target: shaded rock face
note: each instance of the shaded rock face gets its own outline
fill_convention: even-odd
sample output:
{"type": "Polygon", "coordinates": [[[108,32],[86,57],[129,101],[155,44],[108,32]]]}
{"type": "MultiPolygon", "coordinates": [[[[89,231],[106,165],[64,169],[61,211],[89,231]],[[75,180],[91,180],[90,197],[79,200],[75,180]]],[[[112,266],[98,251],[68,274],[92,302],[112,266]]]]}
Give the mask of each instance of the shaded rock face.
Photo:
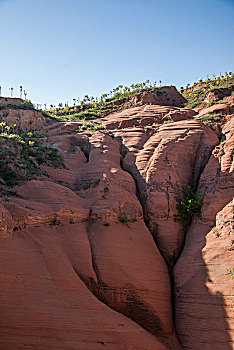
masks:
{"type": "Polygon", "coordinates": [[[206,98],[204,100],[205,103],[208,103],[212,101],[217,101],[222,99],[227,96],[230,96],[232,92],[233,90],[234,92],[234,87],[232,86],[229,88],[224,88],[216,89],[212,91],[208,92],[206,98]]]}
{"type": "Polygon", "coordinates": [[[161,90],[157,90],[154,92],[148,92],[140,93],[132,97],[134,104],[147,104],[145,105],[153,104],[157,104],[167,106],[176,106],[180,107],[182,104],[186,102],[186,100],[177,90],[174,86],[163,87],[159,89],[161,90]]]}
{"type": "Polygon", "coordinates": [[[234,333],[233,324],[233,281],[226,275],[233,267],[233,208],[234,178],[233,173],[234,125],[233,120],[224,125],[223,130],[225,141],[215,148],[205,169],[200,179],[198,190],[205,195],[205,200],[200,217],[195,218],[188,232],[184,249],[174,269],[176,327],[182,347],[186,349],[232,349],[234,333]]]}
{"type": "Polygon", "coordinates": [[[0,297],[1,312],[5,316],[0,318],[0,348],[5,350],[26,349],[94,350],[103,348],[121,350],[231,349],[231,286],[232,280],[226,273],[232,268],[231,261],[233,254],[233,117],[223,126],[222,137],[224,142],[220,143],[215,132],[194,118],[194,111],[167,106],[147,105],[129,109],[105,118],[106,131],[75,133],[77,123],[54,123],[43,140],[46,145],[58,149],[65,158],[66,169],[42,168],[48,172],[49,177],[29,181],[14,188],[19,195],[0,202],[0,297]],[[190,185],[205,195],[201,216],[195,217],[188,231],[180,223],[173,221],[177,211],[176,207],[182,187],[190,185]]]}

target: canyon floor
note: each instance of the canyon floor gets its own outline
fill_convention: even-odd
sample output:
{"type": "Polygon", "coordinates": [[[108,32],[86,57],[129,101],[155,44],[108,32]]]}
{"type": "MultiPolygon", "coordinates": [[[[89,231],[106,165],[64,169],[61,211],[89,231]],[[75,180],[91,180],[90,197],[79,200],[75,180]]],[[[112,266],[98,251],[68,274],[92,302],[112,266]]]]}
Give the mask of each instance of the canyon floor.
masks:
{"type": "MultiPolygon", "coordinates": [[[[128,107],[92,120],[93,128],[81,128],[87,122],[78,120],[66,121],[51,118],[40,111],[19,109],[12,107],[0,110],[1,120],[22,132],[40,134],[40,142],[45,148],[58,150],[64,162],[64,166],[53,166],[45,162],[39,166],[41,173],[25,181],[21,179],[9,187],[3,173],[1,180],[0,220],[0,350],[97,350],[101,349],[120,350],[233,350],[234,328],[234,312],[233,279],[228,274],[233,268],[234,234],[234,97],[231,91],[225,91],[221,97],[214,96],[208,91],[205,99],[193,109],[182,106],[186,99],[173,87],[165,87],[164,98],[151,92],[135,98],[128,107]],[[205,199],[200,213],[195,214],[191,223],[187,226],[175,220],[180,194],[189,185],[205,199]],[[206,105],[211,101],[216,101],[211,105],[206,105]]],[[[13,158],[12,167],[17,160],[7,138],[6,150],[13,158]]],[[[18,174],[23,168],[22,164],[17,167],[18,174]]],[[[16,104],[23,101],[10,101],[16,104]]]]}

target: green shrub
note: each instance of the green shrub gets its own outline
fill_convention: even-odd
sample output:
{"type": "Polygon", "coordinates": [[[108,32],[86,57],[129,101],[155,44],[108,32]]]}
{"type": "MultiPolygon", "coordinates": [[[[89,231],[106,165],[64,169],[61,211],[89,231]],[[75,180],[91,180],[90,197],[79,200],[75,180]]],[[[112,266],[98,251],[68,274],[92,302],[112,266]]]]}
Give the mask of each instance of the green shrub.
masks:
{"type": "Polygon", "coordinates": [[[232,279],[234,279],[234,268],[227,273],[225,274],[227,275],[231,275],[232,279]]]}
{"type": "Polygon", "coordinates": [[[100,182],[100,179],[93,179],[95,180],[90,180],[86,181],[83,185],[83,190],[86,190],[90,188],[94,188],[98,186],[100,182]]]}
{"type": "Polygon", "coordinates": [[[1,133],[0,136],[0,177],[2,180],[2,184],[11,187],[18,184],[21,181],[29,180],[45,173],[40,170],[40,165],[46,165],[55,168],[65,168],[64,162],[62,157],[56,149],[50,148],[42,145],[36,140],[34,141],[30,138],[23,138],[16,134],[1,133]]]}
{"type": "Polygon", "coordinates": [[[190,109],[191,107],[191,109],[196,107],[202,102],[198,101],[196,101],[192,102],[189,106],[190,109]]]}
{"type": "Polygon", "coordinates": [[[133,218],[128,219],[126,215],[127,214],[122,213],[119,217],[118,220],[122,223],[134,222],[138,220],[135,218],[137,217],[133,218]]]}
{"type": "Polygon", "coordinates": [[[215,104],[217,103],[214,101],[209,101],[211,102],[207,103],[206,107],[209,107],[214,105],[215,104]]]}
{"type": "Polygon", "coordinates": [[[7,109],[16,109],[31,110],[35,110],[34,105],[33,107],[32,103],[28,102],[25,102],[19,105],[10,104],[4,105],[0,105],[0,110],[7,109]]]}
{"type": "Polygon", "coordinates": [[[79,128],[75,131],[78,133],[80,133],[84,131],[85,130],[90,130],[88,131],[95,130],[93,131],[104,130],[105,128],[105,127],[99,124],[85,123],[83,125],[79,126],[79,128]]]}
{"type": "Polygon", "coordinates": [[[204,196],[200,195],[195,192],[194,191],[191,186],[183,186],[183,191],[180,195],[180,199],[178,204],[176,206],[177,211],[178,209],[178,213],[175,217],[175,222],[180,222],[184,225],[187,226],[190,224],[195,213],[200,213],[203,204],[203,200],[204,196]]]}
{"type": "Polygon", "coordinates": [[[196,119],[199,119],[197,120],[208,121],[206,120],[215,121],[219,121],[222,116],[221,114],[213,113],[211,114],[207,114],[196,119]]]}
{"type": "Polygon", "coordinates": [[[106,226],[106,227],[110,226],[110,223],[106,222],[102,224],[104,225],[102,226],[106,226]]]}

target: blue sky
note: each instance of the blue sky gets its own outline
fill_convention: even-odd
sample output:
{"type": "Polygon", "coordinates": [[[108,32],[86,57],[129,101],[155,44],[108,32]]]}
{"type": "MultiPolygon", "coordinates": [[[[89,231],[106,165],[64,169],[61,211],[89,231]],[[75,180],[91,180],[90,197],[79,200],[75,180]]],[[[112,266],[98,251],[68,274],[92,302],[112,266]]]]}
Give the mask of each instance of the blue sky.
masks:
{"type": "Polygon", "coordinates": [[[195,1],[181,0],[120,0],[116,1],[106,0],[36,0],[0,0],[0,84],[2,88],[2,95],[10,95],[9,87],[14,87],[14,96],[19,95],[19,88],[21,84],[28,93],[28,98],[37,103],[46,103],[72,102],[72,98],[82,97],[86,94],[96,96],[109,91],[120,84],[129,85],[147,80],[154,81],[162,80],[163,84],[175,85],[179,87],[207,75],[223,73],[234,69],[234,0],[199,0],[195,1]]]}

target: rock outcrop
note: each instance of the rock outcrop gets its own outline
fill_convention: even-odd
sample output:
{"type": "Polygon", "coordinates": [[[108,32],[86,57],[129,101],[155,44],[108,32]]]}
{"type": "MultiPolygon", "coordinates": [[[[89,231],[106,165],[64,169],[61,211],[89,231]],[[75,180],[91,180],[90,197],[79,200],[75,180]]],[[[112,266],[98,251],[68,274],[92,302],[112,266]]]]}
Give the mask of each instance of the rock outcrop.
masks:
{"type": "Polygon", "coordinates": [[[174,220],[177,213],[176,206],[179,196],[184,187],[192,183],[195,187],[206,164],[213,148],[218,142],[218,138],[214,132],[200,123],[193,120],[194,121],[182,121],[164,125],[159,128],[155,134],[150,137],[141,150],[133,156],[131,151],[126,153],[124,160],[124,168],[132,174],[136,181],[140,198],[145,212],[145,219],[151,232],[153,237],[169,266],[172,267],[177,259],[183,245],[185,231],[182,224],[174,220]]]}
{"type": "MultiPolygon", "coordinates": [[[[64,158],[65,168],[41,167],[45,175],[15,186],[12,191],[4,189],[0,203],[0,302],[2,316],[0,320],[0,349],[7,350],[23,349],[56,350],[96,350],[105,348],[109,350],[201,350],[231,350],[233,338],[232,311],[233,297],[231,276],[226,274],[232,269],[234,242],[233,232],[234,144],[234,119],[232,113],[232,101],[227,102],[225,112],[221,105],[212,106],[212,111],[229,115],[217,134],[199,118],[211,111],[200,111],[198,116],[196,111],[178,107],[183,103],[183,97],[170,86],[166,94],[152,95],[142,94],[140,99],[135,95],[134,107],[95,120],[97,126],[102,122],[104,129],[99,131],[87,130],[80,133],[76,131],[85,121],[62,122],[54,121],[36,111],[20,111],[18,123],[21,129],[29,121],[35,131],[43,126],[43,145],[58,149],[64,158]],[[174,220],[178,212],[176,207],[183,187],[189,185],[205,197],[201,213],[195,216],[189,229],[174,220]]],[[[8,122],[14,121],[16,110],[12,110],[5,116],[8,122]]]]}
{"type": "Polygon", "coordinates": [[[234,124],[233,119],[223,127],[224,141],[215,148],[205,169],[200,179],[198,190],[205,195],[201,216],[194,219],[187,234],[185,246],[174,270],[175,286],[175,304],[176,326],[179,338],[183,348],[192,350],[205,349],[220,349],[231,350],[234,334],[233,324],[231,322],[233,318],[233,298],[232,294],[233,282],[226,274],[233,268],[233,217],[234,213],[232,200],[234,191],[233,155],[234,149],[234,124]]]}

